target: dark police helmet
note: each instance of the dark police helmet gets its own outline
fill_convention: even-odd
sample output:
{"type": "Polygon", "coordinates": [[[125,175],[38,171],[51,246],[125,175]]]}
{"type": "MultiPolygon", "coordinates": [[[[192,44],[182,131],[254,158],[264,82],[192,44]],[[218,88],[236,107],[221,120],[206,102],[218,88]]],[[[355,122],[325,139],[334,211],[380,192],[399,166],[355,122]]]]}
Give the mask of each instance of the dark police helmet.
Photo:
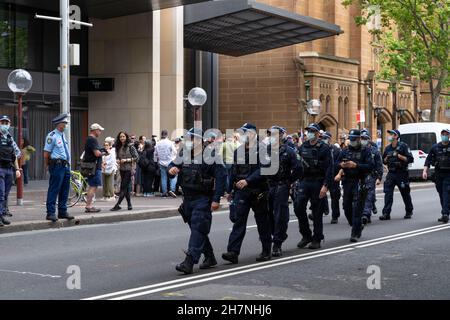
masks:
{"type": "Polygon", "coordinates": [[[320,132],[321,129],[319,125],[315,123],[313,123],[309,125],[306,128],[306,130],[311,131],[315,131],[320,132]]]}
{"type": "Polygon", "coordinates": [[[357,129],[352,129],[351,131],[350,129],[349,135],[348,135],[350,139],[350,140],[360,138],[361,136],[361,131],[357,129]]]}
{"type": "Polygon", "coordinates": [[[10,118],[6,115],[4,115],[0,117],[0,121],[6,121],[11,122],[10,118]]]}
{"type": "Polygon", "coordinates": [[[272,132],[277,131],[278,131],[280,135],[282,135],[286,133],[287,132],[285,128],[275,125],[271,127],[267,130],[267,133],[271,134],[272,132]]]}
{"type": "Polygon", "coordinates": [[[68,115],[66,113],[62,113],[64,114],[61,114],[54,118],[52,121],[53,124],[56,125],[60,123],[68,123],[68,115]]]}
{"type": "Polygon", "coordinates": [[[256,132],[257,129],[255,125],[249,123],[245,123],[240,129],[244,131],[245,133],[248,130],[254,130],[256,132]]]}

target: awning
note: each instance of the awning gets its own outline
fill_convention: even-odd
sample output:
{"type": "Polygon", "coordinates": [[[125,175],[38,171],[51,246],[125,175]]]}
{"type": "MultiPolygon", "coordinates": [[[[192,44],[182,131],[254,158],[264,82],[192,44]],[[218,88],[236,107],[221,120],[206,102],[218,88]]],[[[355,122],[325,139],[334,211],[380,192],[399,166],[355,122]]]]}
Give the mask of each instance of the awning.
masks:
{"type": "Polygon", "coordinates": [[[201,2],[210,1],[212,0],[85,0],[86,5],[89,17],[104,19],[130,15],[145,12],[156,10],[164,9],[177,6],[200,3],[201,2]]]}
{"type": "Polygon", "coordinates": [[[185,47],[193,49],[217,53],[232,56],[241,56],[300,43],[337,35],[343,33],[339,26],[324,21],[301,15],[250,0],[221,0],[196,4],[185,7],[185,26],[184,33],[185,47]]]}

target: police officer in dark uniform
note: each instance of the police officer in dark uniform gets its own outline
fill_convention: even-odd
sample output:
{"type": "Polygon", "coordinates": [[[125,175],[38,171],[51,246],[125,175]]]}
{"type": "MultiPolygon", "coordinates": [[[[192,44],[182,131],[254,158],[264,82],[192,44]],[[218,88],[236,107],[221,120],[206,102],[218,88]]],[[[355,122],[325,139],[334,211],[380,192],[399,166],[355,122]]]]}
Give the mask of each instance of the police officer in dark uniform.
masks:
{"type": "Polygon", "coordinates": [[[383,175],[383,163],[380,151],[378,149],[377,145],[371,141],[371,138],[368,130],[364,128],[361,132],[361,143],[362,147],[369,149],[371,153],[374,163],[374,167],[370,174],[367,176],[366,181],[367,195],[364,207],[362,221],[363,224],[371,223],[371,216],[372,212],[376,213],[376,185],[380,185],[383,175]]]}
{"type": "Polygon", "coordinates": [[[20,167],[19,169],[18,159],[21,155],[20,150],[15,142],[9,132],[11,122],[8,116],[2,116],[0,119],[0,226],[9,225],[10,221],[6,218],[7,210],[7,199],[12,186],[13,180],[15,178],[19,179],[21,176],[20,167]]]}
{"type": "Polygon", "coordinates": [[[306,128],[307,132],[307,139],[299,148],[299,152],[303,162],[303,177],[297,185],[296,195],[294,202],[294,209],[299,222],[299,229],[303,239],[296,245],[300,248],[304,248],[309,244],[308,249],[318,249],[321,247],[320,242],[324,239],[323,232],[323,201],[332,183],[332,174],[333,168],[331,151],[328,145],[319,140],[320,128],[317,124],[311,124],[306,128]],[[311,201],[311,205],[313,217],[314,235],[311,231],[306,211],[308,201],[311,201]]]}
{"type": "Polygon", "coordinates": [[[435,166],[435,185],[439,195],[442,209],[441,211],[442,217],[437,220],[440,222],[448,224],[450,212],[450,144],[449,140],[450,132],[449,128],[441,131],[441,142],[433,145],[425,161],[423,173],[423,179],[428,180],[428,171],[431,165],[435,166]]]}
{"type": "Polygon", "coordinates": [[[374,168],[374,164],[370,150],[361,146],[361,135],[360,130],[352,129],[349,133],[350,145],[342,151],[336,161],[336,166],[344,171],[343,186],[343,202],[344,212],[347,219],[352,228],[350,242],[357,242],[361,235],[363,227],[361,219],[367,193],[365,185],[366,178],[374,168]]]}
{"type": "Polygon", "coordinates": [[[272,255],[279,258],[282,254],[282,244],[288,237],[287,232],[289,220],[289,209],[288,204],[291,186],[302,174],[302,168],[300,158],[292,148],[283,142],[283,138],[286,133],[285,129],[279,126],[273,126],[267,131],[269,136],[268,155],[270,159],[271,168],[276,172],[267,175],[269,190],[269,215],[271,222],[271,228],[273,239],[272,255]]]}
{"type": "Polygon", "coordinates": [[[391,144],[387,146],[383,154],[383,161],[388,167],[388,174],[384,183],[385,203],[380,220],[390,220],[390,215],[393,202],[393,196],[395,185],[399,188],[405,207],[406,214],[405,214],[404,219],[410,219],[413,214],[413,206],[410,193],[408,165],[415,161],[407,144],[399,141],[400,133],[398,130],[388,130],[389,135],[388,140],[391,144]]]}
{"type": "Polygon", "coordinates": [[[256,132],[256,128],[253,124],[246,123],[241,128],[245,142],[234,152],[234,158],[229,179],[228,188],[229,200],[233,202],[230,206],[230,218],[234,224],[229,239],[227,250],[222,256],[223,259],[234,264],[238,263],[238,258],[246,231],[248,215],[251,208],[254,212],[260,241],[262,244],[262,252],[256,259],[258,262],[270,260],[272,240],[269,220],[268,201],[268,189],[266,177],[261,174],[261,165],[259,149],[265,147],[259,144],[256,132]]]}
{"type": "Polygon", "coordinates": [[[217,264],[211,244],[208,235],[210,231],[212,219],[212,211],[216,211],[220,205],[220,199],[224,192],[226,177],[226,170],[222,160],[217,159],[214,153],[204,152],[203,137],[203,131],[198,128],[192,128],[187,134],[183,149],[176,158],[169,166],[169,175],[173,176],[178,175],[183,193],[183,203],[181,209],[185,221],[189,224],[191,231],[188,247],[185,260],[176,266],[176,270],[185,274],[189,274],[193,273],[193,266],[199,262],[202,252],[205,257],[204,261],[200,268],[205,269],[212,267],[217,264]]]}
{"type": "Polygon", "coordinates": [[[55,222],[60,218],[70,220],[74,219],[74,217],[67,214],[67,204],[70,187],[70,152],[68,148],[68,144],[67,139],[64,134],[68,122],[68,118],[67,114],[62,114],[52,120],[52,123],[57,127],[47,135],[44,151],[44,166],[49,169],[50,177],[46,203],[47,211],[46,219],[55,222]],[[56,216],[56,200],[58,197],[58,219],[56,216]]]}

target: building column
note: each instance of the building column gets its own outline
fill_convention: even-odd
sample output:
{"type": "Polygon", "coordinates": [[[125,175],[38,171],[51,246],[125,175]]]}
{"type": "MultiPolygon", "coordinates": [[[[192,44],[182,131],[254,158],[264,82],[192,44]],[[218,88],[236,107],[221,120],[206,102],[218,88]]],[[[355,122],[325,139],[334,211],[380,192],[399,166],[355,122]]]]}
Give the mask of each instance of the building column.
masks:
{"type": "Polygon", "coordinates": [[[150,77],[149,100],[152,106],[151,117],[151,126],[152,134],[159,136],[161,130],[160,126],[161,118],[161,100],[161,91],[160,93],[161,88],[160,83],[161,79],[161,72],[160,65],[161,61],[160,57],[161,43],[161,12],[158,10],[152,12],[152,38],[150,42],[151,50],[152,54],[151,59],[152,70],[149,76],[150,77]]]}
{"type": "Polygon", "coordinates": [[[170,133],[178,129],[177,135],[183,135],[184,115],[184,103],[183,99],[184,91],[184,42],[183,38],[184,16],[183,6],[161,10],[161,33],[160,50],[161,54],[160,85],[160,129],[167,129],[170,133]]]}

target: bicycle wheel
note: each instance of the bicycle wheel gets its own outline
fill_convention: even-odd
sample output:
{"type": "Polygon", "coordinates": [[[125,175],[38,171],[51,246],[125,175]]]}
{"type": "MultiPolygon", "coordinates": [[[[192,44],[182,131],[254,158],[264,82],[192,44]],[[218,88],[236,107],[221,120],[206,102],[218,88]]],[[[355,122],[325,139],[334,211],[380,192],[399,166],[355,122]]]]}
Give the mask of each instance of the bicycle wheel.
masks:
{"type": "Polygon", "coordinates": [[[71,180],[70,184],[71,184],[69,192],[68,203],[68,207],[72,207],[76,205],[80,200],[82,196],[81,187],[81,185],[79,181],[72,179],[71,180]]]}

